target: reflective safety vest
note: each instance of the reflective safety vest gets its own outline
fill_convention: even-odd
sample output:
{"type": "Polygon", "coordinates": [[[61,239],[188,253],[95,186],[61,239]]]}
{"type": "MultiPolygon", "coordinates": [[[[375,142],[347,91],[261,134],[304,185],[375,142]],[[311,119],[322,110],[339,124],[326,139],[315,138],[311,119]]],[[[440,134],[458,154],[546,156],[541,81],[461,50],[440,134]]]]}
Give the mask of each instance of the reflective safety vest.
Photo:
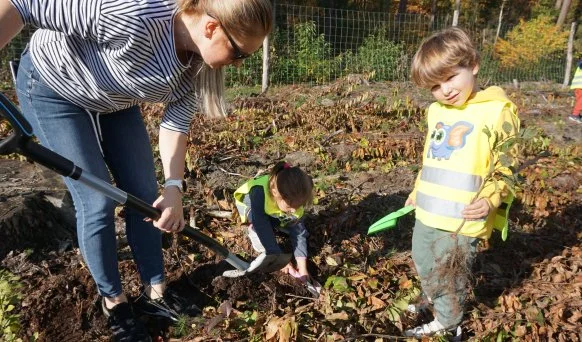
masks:
{"type": "Polygon", "coordinates": [[[572,80],[571,84],[570,89],[582,89],[582,66],[579,66],[576,71],[572,80]]]}
{"type": "MultiPolygon", "coordinates": [[[[294,213],[286,213],[279,209],[275,201],[271,196],[269,189],[269,175],[264,175],[255,178],[243,184],[234,192],[234,196],[237,207],[245,209],[242,212],[248,212],[249,207],[243,202],[245,197],[249,194],[250,190],[255,186],[261,186],[263,189],[265,200],[264,210],[267,215],[276,218],[280,220],[282,226],[286,225],[288,222],[295,221],[302,217],[304,213],[303,205],[294,211],[294,213]]],[[[244,224],[248,219],[245,214],[241,219],[244,224]]]]}
{"type": "MultiPolygon", "coordinates": [[[[486,134],[482,132],[484,127],[494,128],[499,125],[500,116],[507,105],[514,114],[517,108],[508,100],[504,98],[487,101],[471,103],[459,108],[454,108],[437,103],[430,105],[428,118],[429,130],[424,150],[423,166],[416,187],[416,218],[424,224],[428,226],[448,231],[456,231],[463,221],[462,211],[471,201],[479,191],[490,167],[490,145],[486,134]]],[[[501,231],[505,240],[507,236],[508,223],[507,216],[513,198],[510,193],[503,199],[499,208],[494,209],[487,218],[480,220],[465,221],[459,234],[488,240],[494,227],[501,231]]]]}

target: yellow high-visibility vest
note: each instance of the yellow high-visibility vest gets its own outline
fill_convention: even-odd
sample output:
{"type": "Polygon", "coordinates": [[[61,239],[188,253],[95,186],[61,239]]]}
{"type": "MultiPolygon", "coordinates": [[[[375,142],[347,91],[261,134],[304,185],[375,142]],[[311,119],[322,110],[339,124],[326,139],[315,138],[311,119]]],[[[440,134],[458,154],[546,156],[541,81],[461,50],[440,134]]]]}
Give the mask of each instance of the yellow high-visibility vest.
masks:
{"type": "MultiPolygon", "coordinates": [[[[269,175],[263,175],[250,180],[242,185],[234,192],[234,197],[238,208],[239,207],[244,208],[244,212],[247,212],[247,206],[243,201],[245,196],[250,192],[251,188],[258,185],[262,187],[265,197],[265,203],[264,207],[265,213],[269,216],[279,219],[283,225],[287,222],[296,220],[302,217],[304,213],[304,208],[302,206],[296,209],[294,213],[286,213],[279,209],[275,201],[271,196],[269,189],[269,175]]],[[[246,215],[242,215],[241,219],[243,223],[247,222],[247,218],[246,215]]]]}
{"type": "Polygon", "coordinates": [[[571,84],[570,89],[582,89],[582,67],[578,66],[576,71],[572,80],[571,84]]]}

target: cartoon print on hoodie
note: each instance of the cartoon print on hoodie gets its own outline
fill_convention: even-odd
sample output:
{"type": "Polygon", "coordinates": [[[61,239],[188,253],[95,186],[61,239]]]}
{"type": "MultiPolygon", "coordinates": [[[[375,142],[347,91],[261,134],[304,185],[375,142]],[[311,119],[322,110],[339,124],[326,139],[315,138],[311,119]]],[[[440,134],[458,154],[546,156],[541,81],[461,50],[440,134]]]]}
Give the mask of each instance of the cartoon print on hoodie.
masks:
{"type": "Polygon", "coordinates": [[[451,126],[447,125],[442,122],[438,122],[430,137],[430,147],[427,154],[427,157],[431,158],[431,153],[433,159],[441,160],[441,158],[448,160],[452,154],[453,150],[460,149],[466,144],[466,138],[473,130],[474,125],[465,121],[460,121],[451,126]]]}

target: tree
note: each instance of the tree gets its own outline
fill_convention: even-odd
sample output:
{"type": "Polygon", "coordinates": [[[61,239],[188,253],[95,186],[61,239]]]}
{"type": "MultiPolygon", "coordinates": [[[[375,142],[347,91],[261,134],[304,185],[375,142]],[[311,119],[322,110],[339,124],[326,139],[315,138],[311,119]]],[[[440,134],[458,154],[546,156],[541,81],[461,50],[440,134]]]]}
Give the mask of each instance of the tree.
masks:
{"type": "Polygon", "coordinates": [[[563,0],[560,12],[556,25],[559,27],[560,27],[563,25],[571,3],[571,0],[563,0]]]}

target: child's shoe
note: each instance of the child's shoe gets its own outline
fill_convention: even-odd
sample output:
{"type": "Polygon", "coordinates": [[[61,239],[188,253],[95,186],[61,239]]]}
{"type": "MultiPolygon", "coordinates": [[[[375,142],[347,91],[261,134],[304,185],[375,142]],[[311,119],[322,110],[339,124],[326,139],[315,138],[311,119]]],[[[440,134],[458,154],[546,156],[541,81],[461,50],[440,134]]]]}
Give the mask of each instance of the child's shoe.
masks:
{"type": "Polygon", "coordinates": [[[582,116],[580,115],[576,115],[570,114],[568,117],[568,119],[574,122],[578,123],[582,123],[582,116]]]}
{"type": "Polygon", "coordinates": [[[460,326],[452,329],[447,329],[436,319],[429,323],[421,325],[412,329],[406,330],[404,334],[408,337],[420,338],[432,336],[443,336],[448,334],[452,336],[452,341],[461,341],[462,337],[462,330],[460,326]]]}
{"type": "Polygon", "coordinates": [[[431,298],[427,297],[426,294],[422,293],[418,301],[419,302],[409,304],[407,307],[407,311],[411,313],[416,314],[423,312],[426,312],[429,308],[429,306],[433,304],[431,298]]]}

